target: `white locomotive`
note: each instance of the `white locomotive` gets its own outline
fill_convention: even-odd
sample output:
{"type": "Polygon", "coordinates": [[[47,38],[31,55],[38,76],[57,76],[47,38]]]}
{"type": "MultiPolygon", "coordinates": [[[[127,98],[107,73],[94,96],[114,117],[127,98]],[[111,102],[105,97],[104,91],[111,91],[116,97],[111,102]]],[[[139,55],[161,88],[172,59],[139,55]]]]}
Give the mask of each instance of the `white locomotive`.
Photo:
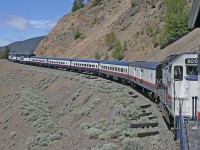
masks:
{"type": "Polygon", "coordinates": [[[197,69],[198,59],[198,54],[192,53],[185,53],[183,54],[170,56],[166,58],[167,59],[163,61],[162,65],[162,84],[161,88],[157,92],[160,97],[162,103],[166,106],[168,111],[170,111],[170,112],[177,121],[179,114],[180,107],[182,107],[182,114],[185,118],[195,120],[193,119],[197,119],[197,115],[200,110],[200,102],[198,98],[198,91],[199,86],[198,85],[198,73],[197,69]]]}

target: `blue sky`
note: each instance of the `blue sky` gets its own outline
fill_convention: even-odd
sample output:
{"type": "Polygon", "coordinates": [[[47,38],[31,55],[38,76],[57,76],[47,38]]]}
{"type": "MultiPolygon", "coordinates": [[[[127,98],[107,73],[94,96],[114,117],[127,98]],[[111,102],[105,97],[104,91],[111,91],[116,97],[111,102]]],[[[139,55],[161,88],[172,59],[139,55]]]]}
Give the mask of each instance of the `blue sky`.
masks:
{"type": "Polygon", "coordinates": [[[71,11],[72,5],[74,0],[1,0],[0,5],[1,6],[0,11],[0,46],[4,46],[16,41],[19,41],[27,39],[48,34],[48,33],[55,25],[58,20],[63,16],[71,11]]]}

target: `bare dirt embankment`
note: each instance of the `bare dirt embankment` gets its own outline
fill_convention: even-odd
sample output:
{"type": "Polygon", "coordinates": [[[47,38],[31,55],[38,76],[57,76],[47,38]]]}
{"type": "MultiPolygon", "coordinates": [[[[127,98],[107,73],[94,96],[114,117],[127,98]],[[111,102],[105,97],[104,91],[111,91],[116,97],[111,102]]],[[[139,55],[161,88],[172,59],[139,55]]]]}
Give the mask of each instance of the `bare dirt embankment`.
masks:
{"type": "Polygon", "coordinates": [[[12,63],[0,59],[0,150],[21,150],[26,149],[33,150],[37,149],[44,150],[95,150],[110,150],[133,149],[133,148],[149,150],[173,150],[178,149],[173,140],[173,135],[167,128],[160,113],[157,109],[156,105],[152,103],[146,98],[127,86],[96,77],[67,71],[57,70],[12,63]],[[158,126],[146,128],[134,128],[132,124],[138,123],[158,123],[158,126]],[[145,132],[149,133],[153,131],[157,131],[160,133],[154,136],[140,138],[138,136],[145,132]],[[142,109],[140,106],[146,104],[151,104],[150,107],[142,109]],[[146,116],[141,114],[152,112],[152,115],[146,116]],[[150,116],[156,116],[156,118],[150,118],[150,116]],[[133,92],[130,94],[127,92],[133,92]]]}
{"type": "Polygon", "coordinates": [[[156,50],[153,52],[148,53],[144,58],[140,58],[143,60],[156,61],[161,61],[165,58],[170,55],[177,54],[179,54],[187,52],[197,52],[199,50],[200,46],[200,28],[197,28],[195,29],[174,43],[165,48],[166,49],[160,50],[156,50]]]}

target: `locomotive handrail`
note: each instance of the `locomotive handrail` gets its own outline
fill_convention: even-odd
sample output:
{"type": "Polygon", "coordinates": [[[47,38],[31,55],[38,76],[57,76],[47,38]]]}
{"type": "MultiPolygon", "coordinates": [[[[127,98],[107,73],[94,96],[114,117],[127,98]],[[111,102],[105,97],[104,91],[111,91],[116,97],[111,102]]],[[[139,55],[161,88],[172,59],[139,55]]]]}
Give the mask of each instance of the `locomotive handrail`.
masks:
{"type": "Polygon", "coordinates": [[[189,150],[189,145],[186,132],[186,127],[183,116],[182,115],[182,106],[180,102],[179,107],[179,121],[178,119],[179,125],[178,129],[179,131],[179,136],[180,140],[179,138],[180,146],[180,150],[189,150]]]}

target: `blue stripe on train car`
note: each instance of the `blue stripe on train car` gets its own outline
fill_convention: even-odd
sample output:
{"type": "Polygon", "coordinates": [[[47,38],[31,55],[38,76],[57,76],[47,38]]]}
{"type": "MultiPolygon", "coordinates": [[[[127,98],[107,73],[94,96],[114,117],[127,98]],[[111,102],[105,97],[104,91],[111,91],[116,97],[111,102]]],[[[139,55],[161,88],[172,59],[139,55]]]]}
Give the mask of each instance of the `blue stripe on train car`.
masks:
{"type": "Polygon", "coordinates": [[[66,65],[58,64],[52,64],[48,63],[48,65],[54,67],[67,68],[71,68],[70,65],[66,65]]]}

